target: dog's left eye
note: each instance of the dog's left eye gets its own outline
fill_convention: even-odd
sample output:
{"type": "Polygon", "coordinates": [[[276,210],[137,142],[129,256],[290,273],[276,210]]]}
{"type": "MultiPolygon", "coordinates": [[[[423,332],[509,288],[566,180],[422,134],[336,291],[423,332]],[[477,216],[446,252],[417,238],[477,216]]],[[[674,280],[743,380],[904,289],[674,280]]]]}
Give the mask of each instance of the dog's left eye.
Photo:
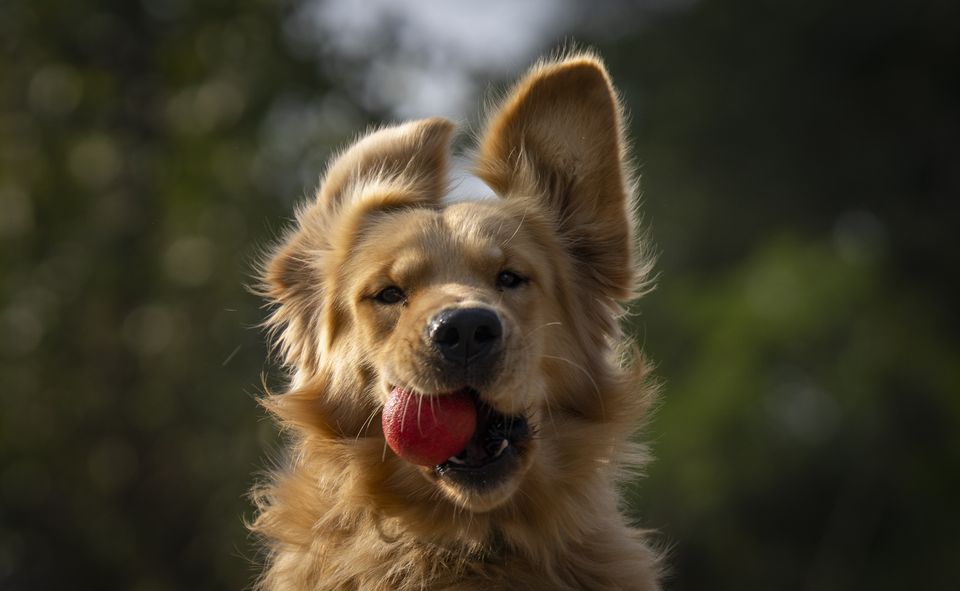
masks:
{"type": "Polygon", "coordinates": [[[527,280],[518,274],[508,270],[504,270],[498,274],[496,283],[498,288],[512,289],[518,287],[527,280]]]}
{"type": "Polygon", "coordinates": [[[396,304],[402,302],[405,298],[404,292],[399,287],[393,286],[384,288],[373,297],[378,302],[384,304],[396,304]]]}

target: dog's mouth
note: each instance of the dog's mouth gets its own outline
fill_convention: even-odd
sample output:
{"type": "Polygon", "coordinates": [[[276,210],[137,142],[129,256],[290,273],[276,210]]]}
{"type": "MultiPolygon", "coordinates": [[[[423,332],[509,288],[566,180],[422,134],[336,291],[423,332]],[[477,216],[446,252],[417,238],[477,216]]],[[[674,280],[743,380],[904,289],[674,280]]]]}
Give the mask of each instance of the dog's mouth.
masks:
{"type": "Polygon", "coordinates": [[[472,392],[476,407],[477,415],[476,430],[462,451],[433,467],[434,472],[440,477],[460,486],[479,492],[494,487],[503,481],[520,466],[522,457],[526,452],[532,437],[532,431],[525,415],[505,415],[483,402],[476,393],[472,392]]]}
{"type": "Polygon", "coordinates": [[[383,410],[384,435],[389,445],[403,460],[429,468],[436,477],[456,488],[481,494],[496,487],[522,466],[522,458],[528,451],[532,438],[530,422],[524,414],[506,415],[485,402],[476,390],[466,388],[431,396],[421,394],[409,389],[393,386],[383,410]]]}

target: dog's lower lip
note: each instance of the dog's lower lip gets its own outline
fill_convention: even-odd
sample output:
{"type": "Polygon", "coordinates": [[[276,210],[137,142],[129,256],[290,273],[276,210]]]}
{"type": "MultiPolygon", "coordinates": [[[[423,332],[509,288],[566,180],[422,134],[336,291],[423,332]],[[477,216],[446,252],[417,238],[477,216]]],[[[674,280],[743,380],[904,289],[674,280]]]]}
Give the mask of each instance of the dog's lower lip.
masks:
{"type": "Polygon", "coordinates": [[[459,486],[475,490],[491,488],[503,481],[519,467],[521,458],[526,449],[526,445],[531,436],[529,425],[526,417],[522,415],[510,416],[504,415],[483,402],[478,393],[476,397],[478,420],[478,426],[474,436],[465,449],[434,467],[435,474],[459,486]]]}

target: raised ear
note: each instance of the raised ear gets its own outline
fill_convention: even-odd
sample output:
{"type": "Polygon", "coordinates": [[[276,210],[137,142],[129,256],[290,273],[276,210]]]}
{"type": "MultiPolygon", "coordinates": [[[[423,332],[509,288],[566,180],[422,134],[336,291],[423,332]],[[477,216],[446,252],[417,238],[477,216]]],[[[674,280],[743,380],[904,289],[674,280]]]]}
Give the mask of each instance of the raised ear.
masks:
{"type": "Polygon", "coordinates": [[[436,117],[383,128],[367,135],[351,146],[331,163],[323,180],[317,196],[320,203],[325,206],[338,205],[357,185],[375,183],[398,185],[418,201],[434,202],[443,197],[447,183],[449,142],[455,126],[452,122],[444,118],[436,117]]]}
{"type": "Polygon", "coordinates": [[[297,212],[295,224],[260,266],[261,285],[257,291],[275,306],[267,322],[287,364],[304,368],[316,362],[315,345],[322,337],[326,312],[327,264],[332,247],[331,238],[348,212],[361,216],[368,210],[438,203],[446,191],[449,142],[455,126],[451,121],[441,118],[431,118],[380,129],[363,137],[331,162],[314,200],[303,205],[297,212]]]}
{"type": "Polygon", "coordinates": [[[598,58],[590,54],[579,54],[558,61],[539,63],[519,81],[490,119],[479,147],[476,174],[504,198],[536,198],[555,214],[559,232],[583,270],[609,296],[618,300],[630,299],[635,291],[635,272],[633,266],[633,227],[630,188],[625,167],[625,155],[620,107],[606,70],[598,58]]]}

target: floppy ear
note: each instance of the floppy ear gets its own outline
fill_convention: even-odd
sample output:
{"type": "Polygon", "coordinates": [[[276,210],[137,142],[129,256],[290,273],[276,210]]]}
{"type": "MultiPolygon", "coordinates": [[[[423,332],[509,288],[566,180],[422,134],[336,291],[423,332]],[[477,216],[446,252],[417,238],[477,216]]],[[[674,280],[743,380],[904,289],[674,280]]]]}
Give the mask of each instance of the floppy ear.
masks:
{"type": "Polygon", "coordinates": [[[449,145],[455,124],[444,118],[436,117],[384,128],[363,137],[333,161],[329,167],[317,196],[320,203],[327,207],[341,205],[345,197],[358,185],[379,182],[395,185],[406,190],[412,200],[425,203],[438,201],[446,191],[449,145]]]}
{"type": "Polygon", "coordinates": [[[437,204],[444,195],[447,183],[449,142],[455,125],[445,118],[431,118],[380,129],[361,138],[331,162],[314,200],[298,209],[295,224],[263,265],[261,293],[277,307],[266,324],[276,333],[287,364],[302,364],[315,358],[310,351],[320,337],[324,301],[325,265],[332,246],[331,237],[347,211],[356,212],[357,208],[374,209],[437,204]]]}
{"type": "Polygon", "coordinates": [[[317,192],[315,200],[298,210],[295,230],[283,243],[266,266],[264,277],[278,296],[301,281],[308,261],[303,256],[307,250],[324,248],[325,239],[335,217],[347,206],[366,199],[377,200],[377,205],[386,206],[394,199],[397,205],[437,203],[446,191],[449,143],[454,127],[451,121],[439,117],[410,122],[380,129],[361,138],[331,162],[317,192]]]}
{"type": "Polygon", "coordinates": [[[630,299],[634,291],[633,236],[630,191],[627,178],[620,107],[606,70],[598,57],[581,53],[558,61],[538,64],[519,81],[489,121],[479,148],[476,173],[504,198],[538,198],[555,216],[559,231],[572,256],[579,261],[585,275],[595,280],[602,291],[616,300],[630,299]]]}

